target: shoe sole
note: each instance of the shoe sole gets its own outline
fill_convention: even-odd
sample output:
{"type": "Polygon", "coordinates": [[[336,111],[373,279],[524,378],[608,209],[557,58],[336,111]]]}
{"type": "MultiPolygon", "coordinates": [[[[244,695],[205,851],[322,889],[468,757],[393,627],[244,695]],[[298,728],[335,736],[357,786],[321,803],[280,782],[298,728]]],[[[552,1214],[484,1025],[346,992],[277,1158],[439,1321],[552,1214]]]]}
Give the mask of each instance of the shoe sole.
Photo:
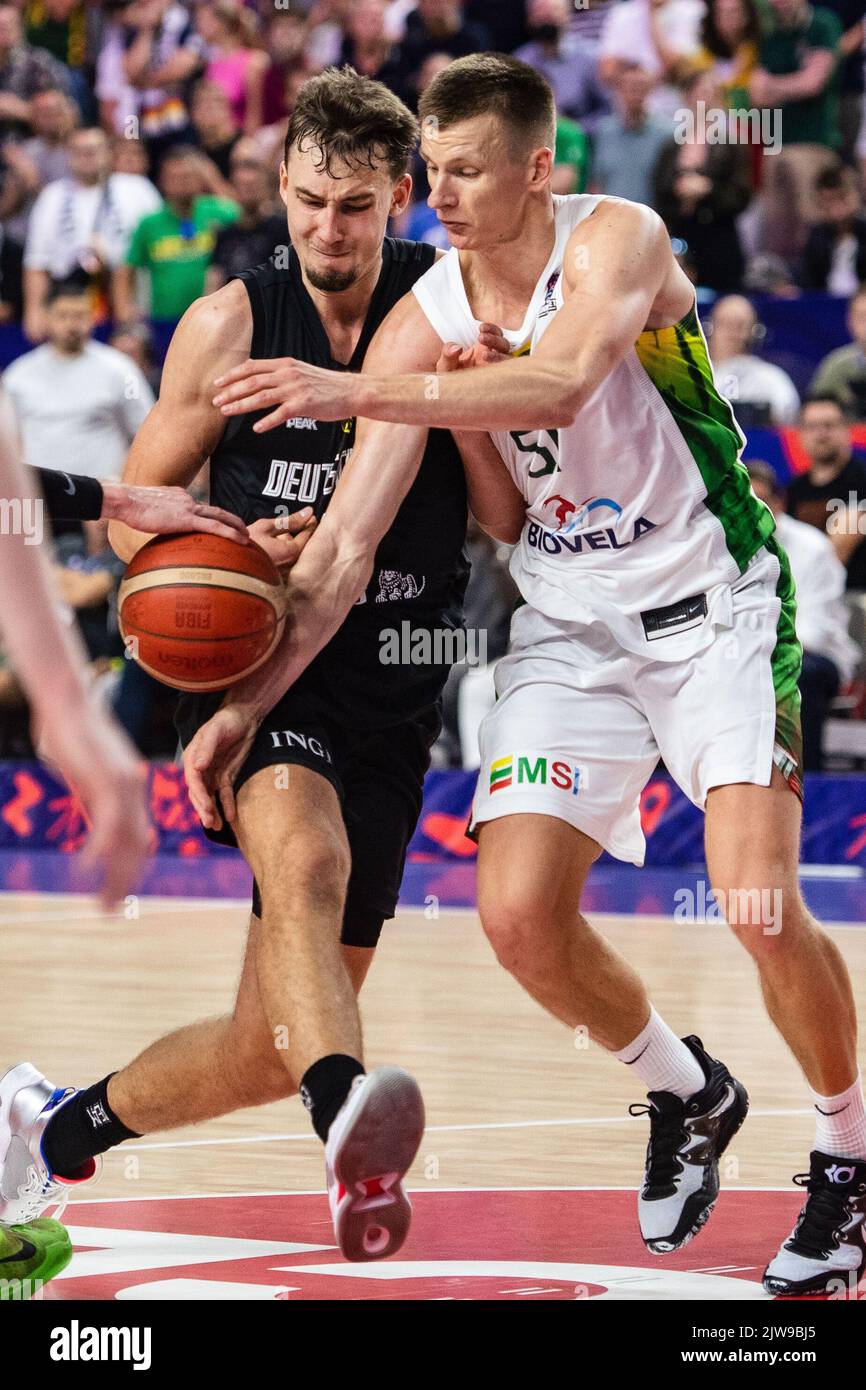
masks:
{"type": "MultiPolygon", "coordinates": [[[[645,1244],[652,1254],[665,1255],[678,1251],[693,1240],[710,1218],[717,1203],[720,1187],[718,1175],[718,1163],[747,1117],[749,1105],[748,1095],[742,1084],[731,1076],[730,1081],[734,1088],[736,1100],[730,1108],[728,1125],[724,1127],[724,1139],[718,1151],[712,1175],[714,1190],[709,1193],[709,1201],[703,1204],[698,1215],[682,1237],[673,1236],[666,1239],[645,1240],[645,1244]]],[[[694,1193],[691,1200],[700,1199],[700,1193],[694,1193]]]]}
{"type": "Polygon", "coordinates": [[[762,1286],[766,1292],[778,1298],[793,1297],[802,1297],[812,1295],[832,1295],[838,1292],[840,1284],[850,1291],[852,1284],[855,1291],[866,1273],[866,1250],[858,1270],[848,1269],[838,1269],[815,1279],[794,1283],[769,1276],[765,1273],[762,1279],[762,1286]],[[853,1277],[856,1272],[856,1281],[853,1277]]]}
{"type": "Polygon", "coordinates": [[[400,1068],[383,1067],[371,1074],[363,1099],[342,1136],[332,1163],[334,1175],[350,1198],[343,1199],[335,1217],[335,1230],[341,1251],[348,1261],[365,1262],[385,1258],[396,1252],[404,1243],[411,1222],[411,1205],[399,1183],[416,1155],[424,1130],[425,1117],[421,1093],[414,1079],[400,1068]]]}

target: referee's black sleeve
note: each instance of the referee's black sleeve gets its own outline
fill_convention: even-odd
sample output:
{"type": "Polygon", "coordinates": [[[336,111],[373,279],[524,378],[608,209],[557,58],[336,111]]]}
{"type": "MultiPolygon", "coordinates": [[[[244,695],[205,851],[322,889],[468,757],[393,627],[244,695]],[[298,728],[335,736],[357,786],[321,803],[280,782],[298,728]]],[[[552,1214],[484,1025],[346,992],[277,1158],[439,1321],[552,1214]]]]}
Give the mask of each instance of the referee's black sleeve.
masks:
{"type": "Polygon", "coordinates": [[[45,500],[49,516],[52,520],[96,520],[100,518],[103,505],[103,490],[99,481],[93,478],[40,468],[27,468],[26,473],[40,487],[45,500]]]}

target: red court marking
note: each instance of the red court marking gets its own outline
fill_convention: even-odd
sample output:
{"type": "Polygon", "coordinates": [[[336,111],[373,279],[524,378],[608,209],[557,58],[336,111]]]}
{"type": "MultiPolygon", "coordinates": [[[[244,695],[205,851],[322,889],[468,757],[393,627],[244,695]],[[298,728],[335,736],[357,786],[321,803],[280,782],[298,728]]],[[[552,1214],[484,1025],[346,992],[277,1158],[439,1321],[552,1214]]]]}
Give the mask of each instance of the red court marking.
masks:
{"type": "Polygon", "coordinates": [[[414,1219],[411,1235],[396,1259],[350,1272],[335,1247],[324,1193],[78,1203],[67,1206],[64,1220],[87,1251],[44,1291],[46,1299],[146,1298],[143,1286],[153,1285],[153,1295],[172,1296],[172,1281],[184,1281],[174,1296],[283,1297],[289,1299],[586,1299],[623,1288],[626,1297],[713,1297],[710,1279],[723,1279],[714,1297],[753,1296],[767,1261],[792,1226],[802,1199],[798,1192],[724,1192],[706,1229],[686,1249],[663,1259],[649,1255],[638,1235],[634,1194],[626,1191],[524,1190],[413,1191],[414,1219]],[[118,1232],[116,1249],[100,1251],[96,1242],[99,1231],[118,1232]],[[688,1273],[689,1282],[671,1280],[661,1292],[659,1283],[671,1272],[688,1273]],[[231,1241],[269,1242],[263,1254],[253,1245],[231,1246],[231,1241]],[[281,1248],[295,1243],[316,1248],[301,1251],[281,1248]]]}

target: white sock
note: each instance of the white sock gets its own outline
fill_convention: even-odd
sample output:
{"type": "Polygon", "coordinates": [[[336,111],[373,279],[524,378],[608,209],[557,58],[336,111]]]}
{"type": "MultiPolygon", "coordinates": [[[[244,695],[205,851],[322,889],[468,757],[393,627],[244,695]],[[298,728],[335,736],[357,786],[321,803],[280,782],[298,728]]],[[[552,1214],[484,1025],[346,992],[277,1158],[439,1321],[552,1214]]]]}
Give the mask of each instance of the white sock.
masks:
{"type": "Polygon", "coordinates": [[[685,1100],[704,1088],[706,1080],[703,1070],[694,1055],[685,1044],[669,1027],[652,1007],[649,1021],[639,1035],[627,1046],[613,1055],[633,1069],[644,1082],[648,1091],[664,1091],[672,1093],[685,1100]]]}
{"type": "Polygon", "coordinates": [[[833,1097],[823,1096],[810,1089],[816,1113],[816,1131],[815,1148],[824,1154],[858,1160],[866,1160],[866,1107],[864,1101],[861,1076],[858,1072],[855,1082],[845,1091],[833,1097]]]}

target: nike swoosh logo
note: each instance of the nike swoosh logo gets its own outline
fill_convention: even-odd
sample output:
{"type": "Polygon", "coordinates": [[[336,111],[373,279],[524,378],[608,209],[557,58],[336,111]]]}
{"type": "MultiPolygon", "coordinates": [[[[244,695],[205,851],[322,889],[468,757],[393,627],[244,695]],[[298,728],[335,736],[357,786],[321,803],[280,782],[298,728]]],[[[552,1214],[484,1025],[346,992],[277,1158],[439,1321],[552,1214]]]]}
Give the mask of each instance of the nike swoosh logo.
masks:
{"type": "Polygon", "coordinates": [[[842,1113],[849,1108],[850,1103],[833,1112],[826,1112],[816,1105],[815,1108],[819,1113],[827,1117],[834,1116],[842,1113]]]}
{"type": "Polygon", "coordinates": [[[75,485],[69,475],[63,473],[62,476],[66,479],[68,486],[63,490],[70,496],[74,495],[76,490],[75,485]]]}
{"type": "Polygon", "coordinates": [[[30,1242],[25,1237],[20,1237],[21,1241],[21,1247],[18,1251],[0,1258],[0,1265],[7,1263],[18,1262],[22,1260],[28,1260],[37,1255],[37,1247],[30,1242]]]}

